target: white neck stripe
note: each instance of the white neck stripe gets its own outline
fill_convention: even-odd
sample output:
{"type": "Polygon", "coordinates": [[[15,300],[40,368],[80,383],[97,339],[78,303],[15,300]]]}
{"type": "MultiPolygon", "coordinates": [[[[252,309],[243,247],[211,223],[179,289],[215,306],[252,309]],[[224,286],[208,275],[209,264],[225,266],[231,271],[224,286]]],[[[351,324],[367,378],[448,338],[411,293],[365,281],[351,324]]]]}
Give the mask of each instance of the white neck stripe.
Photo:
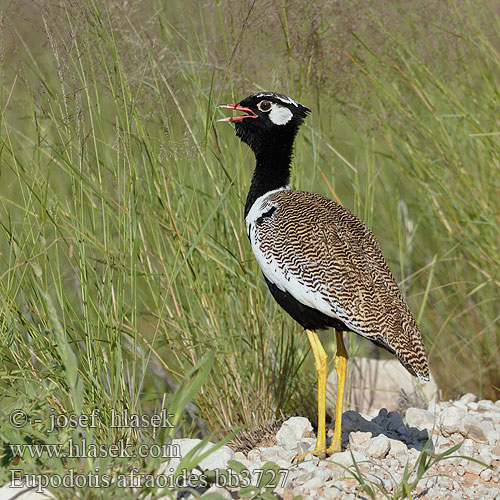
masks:
{"type": "Polygon", "coordinates": [[[283,102],[288,104],[292,104],[297,107],[298,107],[298,103],[294,100],[291,98],[287,96],[283,96],[272,93],[260,93],[255,96],[257,97],[272,97],[277,99],[283,102]]]}

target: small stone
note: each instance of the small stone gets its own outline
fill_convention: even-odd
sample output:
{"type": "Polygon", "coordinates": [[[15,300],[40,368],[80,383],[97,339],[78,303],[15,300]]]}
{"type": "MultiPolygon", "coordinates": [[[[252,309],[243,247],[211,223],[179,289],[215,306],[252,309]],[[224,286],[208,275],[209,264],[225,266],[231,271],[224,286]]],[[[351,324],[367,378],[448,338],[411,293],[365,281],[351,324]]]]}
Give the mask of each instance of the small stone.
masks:
{"type": "MultiPolygon", "coordinates": [[[[292,460],[285,460],[281,458],[277,458],[277,459],[273,461],[282,469],[289,469],[291,465],[292,460]]],[[[296,456],[292,457],[295,458],[295,457],[296,456]]]]}
{"type": "Polygon", "coordinates": [[[437,479],[439,487],[447,489],[451,489],[451,478],[442,476],[439,476],[437,479]]]}
{"type": "Polygon", "coordinates": [[[377,458],[385,458],[390,450],[391,444],[388,437],[383,434],[380,434],[374,438],[370,439],[368,443],[367,450],[367,454],[372,457],[377,458]]]}
{"type": "Polygon", "coordinates": [[[294,486],[302,485],[313,477],[313,472],[301,472],[303,473],[297,475],[294,479],[293,482],[294,486]]]}
{"type": "Polygon", "coordinates": [[[384,488],[387,492],[391,492],[392,491],[394,487],[394,483],[388,478],[384,478],[383,483],[384,488]]]}
{"type": "Polygon", "coordinates": [[[498,495],[500,495],[500,489],[495,487],[491,488],[490,487],[488,492],[490,497],[491,498],[498,498],[498,495]]]}
{"type": "Polygon", "coordinates": [[[223,446],[213,453],[212,453],[201,461],[198,465],[203,469],[208,469],[213,470],[219,468],[221,469],[226,468],[228,460],[234,459],[234,451],[227,446],[223,446]]]}
{"type": "Polygon", "coordinates": [[[463,476],[465,473],[465,467],[462,465],[457,465],[456,470],[456,471],[459,476],[463,476]]]}
{"type": "Polygon", "coordinates": [[[485,499],[489,497],[488,488],[488,486],[483,484],[479,484],[475,491],[476,497],[477,498],[485,499]]]}
{"type": "Polygon", "coordinates": [[[345,496],[344,490],[347,484],[341,481],[337,481],[329,487],[324,487],[323,495],[329,500],[342,500],[345,496]]]}
{"type": "Polygon", "coordinates": [[[355,432],[351,432],[349,435],[349,443],[352,445],[360,445],[372,438],[372,433],[370,432],[364,432],[359,431],[355,432]]]}
{"type": "Polygon", "coordinates": [[[411,427],[415,427],[420,430],[425,429],[430,430],[434,427],[435,421],[434,414],[427,410],[416,408],[408,408],[405,418],[407,425],[411,427]]]}
{"type": "Polygon", "coordinates": [[[465,410],[461,408],[453,407],[449,407],[442,412],[441,417],[441,426],[442,432],[444,436],[449,436],[455,433],[461,433],[463,430],[463,420],[466,414],[465,410]]]}
{"type": "Polygon", "coordinates": [[[437,482],[437,478],[433,477],[435,478],[429,478],[426,483],[426,487],[430,489],[434,487],[435,486],[437,482]]]}
{"type": "Polygon", "coordinates": [[[474,493],[474,488],[470,487],[464,489],[465,494],[470,498],[474,498],[475,492],[474,493]]]}
{"type": "Polygon", "coordinates": [[[389,455],[392,456],[396,456],[399,454],[403,454],[407,452],[408,448],[406,444],[399,440],[389,439],[390,445],[389,455]]]}
{"type": "Polygon", "coordinates": [[[478,404],[475,402],[469,402],[467,405],[467,407],[471,410],[476,411],[478,408],[478,404]]]}
{"type": "Polygon", "coordinates": [[[485,481],[488,482],[491,480],[492,476],[492,470],[490,469],[485,469],[480,473],[480,477],[485,481]]]}
{"type": "Polygon", "coordinates": [[[469,472],[475,474],[479,474],[488,467],[492,463],[492,459],[491,455],[487,455],[483,456],[479,456],[475,458],[484,464],[478,463],[474,461],[469,460],[465,467],[466,472],[469,472]]]}
{"type": "Polygon", "coordinates": [[[304,469],[304,470],[309,473],[318,471],[317,470],[317,465],[319,461],[318,457],[315,457],[311,455],[306,457],[306,461],[300,463],[300,469],[304,469]]]}
{"type": "Polygon", "coordinates": [[[475,453],[479,455],[482,455],[491,454],[491,446],[490,446],[486,444],[477,444],[475,447],[475,453]]]}
{"type": "Polygon", "coordinates": [[[259,449],[253,449],[249,451],[247,456],[250,461],[255,462],[260,462],[261,450],[259,449]]]}
{"type": "Polygon", "coordinates": [[[495,430],[495,426],[491,419],[489,418],[485,418],[480,421],[480,425],[483,430],[484,431],[491,430],[495,430]]]}
{"type": "Polygon", "coordinates": [[[410,464],[413,465],[416,461],[420,455],[420,452],[415,448],[409,448],[411,449],[407,450],[407,459],[410,464]]]}
{"type": "Polygon", "coordinates": [[[290,450],[294,450],[298,447],[298,442],[303,438],[312,436],[312,426],[309,420],[303,417],[292,417],[285,421],[276,435],[276,440],[278,445],[290,450]]]}
{"type": "Polygon", "coordinates": [[[426,478],[422,478],[418,481],[417,486],[417,488],[421,489],[425,489],[426,487],[426,478]]]}
{"type": "Polygon", "coordinates": [[[263,462],[274,461],[280,458],[292,460],[296,454],[294,451],[285,449],[279,446],[272,446],[265,448],[261,448],[260,460],[263,462]]]}
{"type": "Polygon", "coordinates": [[[477,422],[466,421],[464,424],[464,433],[467,437],[472,439],[477,442],[484,442],[488,440],[484,430],[477,422]]]}
{"type": "Polygon", "coordinates": [[[315,490],[323,486],[324,482],[324,478],[317,475],[315,475],[310,479],[303,484],[303,488],[306,489],[315,490]]]}
{"type": "Polygon", "coordinates": [[[245,460],[247,458],[244,453],[240,452],[235,452],[234,459],[237,460],[245,460]]]}
{"type": "MultiPolygon", "coordinates": [[[[478,456],[477,459],[483,462],[489,467],[491,467],[493,462],[493,458],[491,454],[489,453],[483,453],[478,456]]],[[[497,471],[498,473],[498,468],[497,471]]]]}
{"type": "Polygon", "coordinates": [[[500,444],[498,444],[491,450],[491,454],[495,455],[496,457],[500,458],[500,444]]]}
{"type": "MultiPolygon", "coordinates": [[[[497,445],[500,441],[500,431],[496,430],[486,430],[484,433],[489,445],[497,445]]],[[[500,452],[500,447],[499,450],[500,452]]]]}
{"type": "MultiPolygon", "coordinates": [[[[200,469],[209,469],[226,468],[228,460],[234,459],[234,451],[227,446],[223,446],[199,462],[200,469]]],[[[182,457],[186,456],[189,451],[198,446],[200,446],[201,441],[200,439],[180,438],[172,440],[172,444],[179,446],[181,458],[182,457]]],[[[175,470],[179,464],[181,459],[179,458],[174,458],[166,462],[165,465],[175,470]]],[[[200,451],[201,452],[205,452],[214,446],[214,444],[208,441],[200,451]]]]}
{"type": "Polygon", "coordinates": [[[497,424],[500,423],[500,412],[498,411],[488,411],[483,414],[483,418],[486,419],[490,419],[493,424],[497,424]]]}
{"type": "Polygon", "coordinates": [[[346,452],[335,453],[329,457],[329,461],[334,463],[335,465],[339,465],[344,467],[348,467],[353,465],[351,454],[351,452],[355,460],[359,465],[359,463],[367,460],[367,457],[357,451],[344,451],[346,452]]]}
{"type": "Polygon", "coordinates": [[[478,403],[478,410],[484,410],[482,411],[490,410],[494,408],[494,404],[492,401],[488,400],[480,400],[478,403]]]}
{"type": "Polygon", "coordinates": [[[475,448],[474,441],[468,438],[464,440],[462,445],[458,451],[459,451],[461,455],[472,456],[474,455],[474,450],[475,448]]]}
{"type": "Polygon", "coordinates": [[[467,411],[468,407],[466,404],[459,401],[455,401],[453,404],[453,406],[463,409],[466,411],[467,411]]]}

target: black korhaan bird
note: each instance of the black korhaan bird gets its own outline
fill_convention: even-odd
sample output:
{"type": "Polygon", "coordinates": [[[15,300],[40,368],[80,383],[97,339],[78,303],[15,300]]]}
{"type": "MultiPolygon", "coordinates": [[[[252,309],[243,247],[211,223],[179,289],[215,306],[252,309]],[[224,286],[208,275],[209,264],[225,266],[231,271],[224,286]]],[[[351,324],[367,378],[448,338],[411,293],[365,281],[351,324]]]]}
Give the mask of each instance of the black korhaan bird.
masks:
{"type": "Polygon", "coordinates": [[[410,373],[425,381],[429,381],[429,369],[420,331],[388,267],[374,235],[353,213],[337,203],[318,194],[290,190],[289,181],[294,140],[300,126],[310,110],[289,97],[271,92],[262,92],[251,95],[237,104],[226,104],[220,106],[245,113],[220,120],[234,123],[237,136],[253,150],[256,158],[256,165],[245,206],[245,222],[252,249],[273,297],[306,331],[314,357],[318,380],[318,434],[314,454],[323,457],[341,450],[341,423],[347,356],[342,332],[355,332],[394,354],[410,373]],[[334,433],[330,447],[326,450],[325,416],[327,357],[315,330],[330,328],[336,329],[337,350],[334,361],[338,379],[336,412],[334,433]]]}

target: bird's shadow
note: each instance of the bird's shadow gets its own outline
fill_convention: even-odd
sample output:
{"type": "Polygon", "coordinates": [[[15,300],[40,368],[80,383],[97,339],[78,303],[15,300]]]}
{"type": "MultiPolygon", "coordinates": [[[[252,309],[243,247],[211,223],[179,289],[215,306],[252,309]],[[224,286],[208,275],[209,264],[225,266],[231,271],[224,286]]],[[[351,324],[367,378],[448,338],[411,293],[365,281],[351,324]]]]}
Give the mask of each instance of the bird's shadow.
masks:
{"type": "MultiPolygon", "coordinates": [[[[421,430],[415,427],[411,427],[405,424],[400,413],[394,411],[388,412],[386,408],[382,408],[379,412],[377,416],[369,420],[356,411],[350,410],[343,413],[342,424],[342,448],[345,449],[351,432],[370,432],[374,438],[382,433],[389,438],[400,441],[406,445],[408,449],[413,448],[421,452],[427,444],[427,449],[434,450],[434,445],[427,429],[421,430]]],[[[329,426],[333,431],[334,422],[329,426]]],[[[327,437],[327,442],[332,439],[327,437]]]]}

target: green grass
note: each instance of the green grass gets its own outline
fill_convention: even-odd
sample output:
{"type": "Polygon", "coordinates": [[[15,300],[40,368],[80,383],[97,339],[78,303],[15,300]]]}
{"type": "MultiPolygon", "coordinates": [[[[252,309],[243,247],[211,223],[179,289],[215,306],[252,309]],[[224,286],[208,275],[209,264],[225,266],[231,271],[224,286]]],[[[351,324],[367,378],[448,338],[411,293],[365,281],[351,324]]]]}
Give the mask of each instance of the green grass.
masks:
{"type": "Polygon", "coordinates": [[[336,463],[345,471],[344,479],[353,479],[357,484],[357,493],[363,493],[373,500],[385,498],[385,499],[398,500],[417,498],[426,493],[418,485],[422,479],[431,478],[441,474],[437,469],[437,465],[447,460],[460,458],[487,467],[484,463],[471,457],[455,454],[462,447],[463,441],[438,454],[432,450],[429,440],[421,451],[414,464],[408,460],[400,478],[395,478],[393,472],[382,467],[375,473],[361,470],[360,465],[367,465],[362,462],[357,463],[351,451],[352,465],[348,466],[336,463]],[[380,471],[386,472],[392,484],[389,488],[380,480],[380,471]],[[418,488],[422,491],[417,492],[418,488]]]}
{"type": "MultiPolygon", "coordinates": [[[[4,416],[17,407],[46,418],[53,406],[58,412],[79,413],[102,407],[104,419],[95,435],[106,443],[122,437],[105,426],[112,408],[138,413],[170,406],[174,392],[190,369],[212,352],[211,372],[192,394],[194,404],[179,412],[178,435],[196,437],[215,431],[219,437],[241,424],[254,428],[281,415],[304,414],[315,419],[314,372],[306,341],[299,328],[269,297],[247,241],[243,220],[243,205],[254,159],[226,124],[215,125],[217,103],[239,100],[255,90],[277,90],[291,95],[314,110],[297,140],[292,186],[336,197],[366,221],[373,230],[422,327],[434,374],[446,398],[468,390],[497,400],[499,388],[499,177],[500,161],[498,13],[493,4],[434,2],[423,19],[417,5],[407,13],[388,1],[374,7],[362,0],[335,7],[319,0],[306,12],[300,3],[214,3],[145,1],[128,5],[87,0],[77,5],[63,0],[59,3],[43,2],[24,16],[22,2],[3,6],[0,43],[0,387],[4,416]]],[[[3,443],[56,439],[35,425],[14,431],[5,424],[0,429],[3,443]]],[[[352,338],[350,352],[368,348],[352,338]]],[[[331,353],[331,334],[322,335],[331,353]]],[[[144,437],[131,433],[126,438],[136,442],[144,437]]]]}

